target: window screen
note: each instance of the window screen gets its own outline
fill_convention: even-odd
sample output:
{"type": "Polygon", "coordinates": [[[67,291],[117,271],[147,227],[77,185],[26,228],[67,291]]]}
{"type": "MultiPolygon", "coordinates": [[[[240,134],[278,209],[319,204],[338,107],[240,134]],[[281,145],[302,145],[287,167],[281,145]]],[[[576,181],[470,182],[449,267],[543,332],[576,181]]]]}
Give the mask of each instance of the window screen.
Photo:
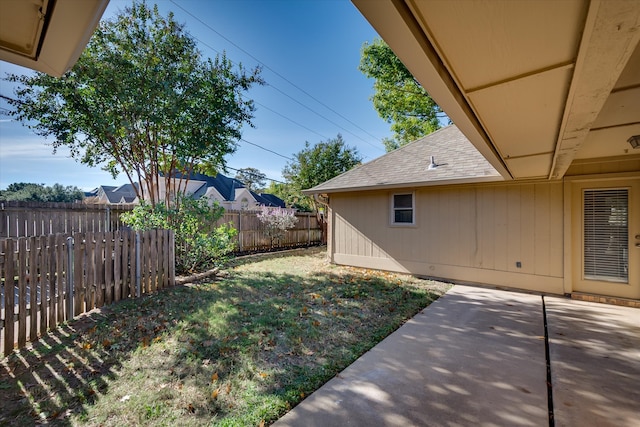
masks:
{"type": "Polygon", "coordinates": [[[413,215],[414,212],[413,207],[413,194],[409,193],[410,194],[397,194],[393,195],[393,224],[411,224],[414,222],[413,215]]]}
{"type": "Polygon", "coordinates": [[[602,190],[584,190],[584,222],[583,226],[584,234],[584,279],[628,283],[628,189],[604,189],[602,190]]]}

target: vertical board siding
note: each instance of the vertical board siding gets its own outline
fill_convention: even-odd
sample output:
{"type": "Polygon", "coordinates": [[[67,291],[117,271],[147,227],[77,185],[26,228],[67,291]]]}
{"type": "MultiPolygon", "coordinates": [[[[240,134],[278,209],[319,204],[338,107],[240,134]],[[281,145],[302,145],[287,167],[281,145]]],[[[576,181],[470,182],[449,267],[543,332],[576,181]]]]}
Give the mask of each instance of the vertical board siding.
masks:
{"type": "MultiPolygon", "coordinates": [[[[16,347],[21,348],[72,317],[122,299],[135,297],[135,264],[136,254],[130,243],[135,241],[135,233],[128,231],[113,232],[73,233],[73,248],[68,247],[67,234],[55,234],[46,236],[0,239],[0,281],[2,301],[0,327],[2,354],[7,355],[16,347]],[[69,310],[69,286],[73,277],[73,314],[69,310]],[[68,270],[71,253],[73,271],[68,270]]],[[[155,292],[174,285],[173,271],[166,272],[173,264],[173,232],[166,230],[151,230],[140,233],[142,257],[145,261],[145,293],[155,292]]]]}
{"type": "Polygon", "coordinates": [[[331,204],[335,214],[334,234],[335,238],[334,253],[364,257],[383,258],[427,264],[437,264],[556,277],[562,277],[563,271],[562,249],[563,245],[563,200],[562,183],[536,183],[434,188],[416,190],[416,225],[404,227],[390,226],[389,200],[394,191],[340,194],[332,195],[331,204]]]}

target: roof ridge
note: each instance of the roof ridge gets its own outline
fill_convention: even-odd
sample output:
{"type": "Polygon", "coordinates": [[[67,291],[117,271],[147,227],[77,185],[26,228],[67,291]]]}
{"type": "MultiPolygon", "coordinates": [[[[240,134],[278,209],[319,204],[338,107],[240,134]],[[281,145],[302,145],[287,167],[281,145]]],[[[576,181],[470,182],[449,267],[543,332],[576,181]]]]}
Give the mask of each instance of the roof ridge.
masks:
{"type": "MultiPolygon", "coordinates": [[[[318,185],[324,185],[330,183],[335,180],[339,178],[343,175],[359,169],[363,167],[377,163],[387,158],[391,155],[398,152],[403,150],[410,146],[411,146],[442,131],[456,126],[453,123],[448,125],[426,135],[420,138],[403,145],[374,159],[370,160],[369,162],[361,163],[358,165],[318,185]]],[[[315,186],[311,188],[318,187],[315,186]]]]}

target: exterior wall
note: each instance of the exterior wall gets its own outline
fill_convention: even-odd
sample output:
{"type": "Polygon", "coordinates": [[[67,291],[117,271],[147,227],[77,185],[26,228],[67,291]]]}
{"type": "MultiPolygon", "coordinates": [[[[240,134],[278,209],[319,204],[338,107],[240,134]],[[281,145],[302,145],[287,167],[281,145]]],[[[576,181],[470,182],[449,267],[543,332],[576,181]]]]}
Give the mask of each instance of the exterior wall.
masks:
{"type": "Polygon", "coordinates": [[[235,199],[231,205],[231,209],[236,210],[248,209],[249,210],[254,209],[260,206],[253,196],[247,188],[237,188],[235,191],[235,199]],[[242,200],[246,197],[247,205],[243,206],[242,200]]]}
{"type": "Polygon", "coordinates": [[[333,261],[340,264],[412,273],[416,275],[518,288],[559,294],[563,293],[563,182],[543,182],[524,184],[514,183],[420,188],[401,190],[332,194],[330,198],[332,224],[330,238],[330,249],[333,261]],[[390,226],[390,195],[404,191],[415,191],[415,226],[390,226]]]}

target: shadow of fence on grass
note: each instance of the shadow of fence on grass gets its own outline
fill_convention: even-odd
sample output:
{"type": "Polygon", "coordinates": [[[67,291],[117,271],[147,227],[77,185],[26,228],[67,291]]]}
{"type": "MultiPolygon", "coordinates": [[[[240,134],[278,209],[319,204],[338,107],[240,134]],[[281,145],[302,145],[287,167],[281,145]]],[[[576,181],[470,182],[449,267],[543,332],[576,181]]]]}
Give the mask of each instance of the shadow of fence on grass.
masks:
{"type": "Polygon", "coordinates": [[[0,424],[27,425],[43,422],[64,426],[93,416],[98,403],[111,406],[101,417],[115,416],[124,422],[159,421],[143,417],[186,417],[193,423],[207,423],[230,414],[243,396],[239,385],[246,379],[257,383],[256,399],[274,402],[276,410],[269,416],[274,419],[336,374],[409,317],[440,295],[444,288],[423,291],[400,287],[398,283],[373,275],[363,278],[352,272],[343,275],[332,272],[320,273],[291,271],[286,273],[234,274],[222,281],[209,280],[202,285],[177,286],[137,299],[125,300],[67,323],[36,342],[32,347],[13,354],[0,363],[0,400],[3,404],[0,424]],[[141,393],[161,393],[163,398],[151,397],[146,415],[128,415],[140,407],[129,407],[120,383],[122,376],[145,378],[129,384],[132,403],[136,398],[136,386],[141,393]],[[244,380],[237,378],[239,368],[243,370],[244,380]],[[155,410],[167,412],[156,415],[155,410]]]}

